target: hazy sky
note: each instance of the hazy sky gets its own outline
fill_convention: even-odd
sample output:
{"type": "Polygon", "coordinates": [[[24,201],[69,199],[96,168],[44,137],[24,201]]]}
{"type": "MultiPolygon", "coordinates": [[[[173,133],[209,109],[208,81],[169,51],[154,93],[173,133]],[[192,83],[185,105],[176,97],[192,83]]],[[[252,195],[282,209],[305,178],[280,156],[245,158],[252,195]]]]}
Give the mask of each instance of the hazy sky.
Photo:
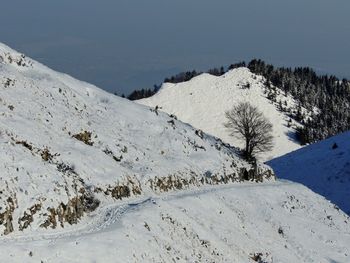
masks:
{"type": "Polygon", "coordinates": [[[151,87],[156,83],[160,83],[166,76],[186,70],[193,69],[202,70],[253,58],[261,58],[276,65],[295,66],[311,66],[320,72],[350,78],[350,0],[344,0],[146,0],[62,0],[58,1],[38,0],[4,0],[1,4],[0,27],[0,41],[57,70],[68,73],[78,78],[95,84],[109,91],[128,94],[135,89],[151,87]]]}

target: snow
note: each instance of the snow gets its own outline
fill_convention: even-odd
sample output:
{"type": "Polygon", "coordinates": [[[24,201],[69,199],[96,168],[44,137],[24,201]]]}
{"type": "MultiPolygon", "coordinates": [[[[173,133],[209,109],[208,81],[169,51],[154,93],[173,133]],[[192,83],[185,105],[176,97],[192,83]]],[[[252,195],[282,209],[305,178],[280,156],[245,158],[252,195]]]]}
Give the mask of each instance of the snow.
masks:
{"type": "MultiPolygon", "coordinates": [[[[273,132],[275,148],[270,152],[259,155],[262,161],[269,160],[300,148],[300,144],[295,139],[295,132],[293,128],[287,126],[287,123],[290,118],[284,113],[278,111],[276,105],[270,101],[265,93],[264,78],[250,72],[248,68],[243,68],[234,69],[219,77],[206,74],[202,74],[187,82],[175,84],[168,83],[164,83],[158,93],[151,97],[136,102],[153,107],[157,105],[165,112],[176,115],[179,119],[222,139],[224,141],[232,145],[243,147],[242,142],[230,136],[230,132],[222,125],[226,122],[225,112],[229,110],[240,102],[248,102],[259,109],[270,121],[273,125],[273,132]],[[251,88],[244,88],[249,83],[251,88]]],[[[277,97],[282,103],[286,102],[289,108],[296,108],[297,104],[290,96],[286,96],[277,88],[277,97]]]]}
{"type": "MultiPolygon", "coordinates": [[[[90,84],[76,80],[64,74],[58,73],[20,54],[4,45],[0,44],[0,134],[0,156],[2,173],[0,177],[2,181],[0,188],[0,234],[7,232],[13,227],[14,233],[28,223],[23,232],[40,230],[47,220],[52,221],[50,227],[61,227],[59,223],[50,220],[51,208],[58,208],[62,202],[65,206],[73,198],[83,194],[96,197],[102,204],[109,204],[116,201],[110,196],[120,194],[115,187],[127,186],[131,198],[137,195],[145,195],[149,192],[158,191],[163,185],[158,183],[158,179],[171,178],[173,183],[177,179],[177,188],[197,187],[201,185],[200,179],[220,179],[224,175],[238,177],[243,170],[253,168],[236,155],[236,149],[225,146],[222,142],[209,135],[198,136],[194,128],[167,115],[110,94],[90,84]],[[87,144],[72,137],[80,133],[91,133],[91,137],[87,144]],[[7,217],[13,225],[7,231],[5,225],[7,219],[1,220],[1,216],[9,211],[13,214],[7,217]],[[32,217],[27,218],[27,214],[33,214],[35,204],[39,207],[32,217]],[[45,151],[48,156],[44,161],[45,151]]],[[[257,169],[263,173],[270,169],[262,164],[257,169]]]]}
{"type": "Polygon", "coordinates": [[[316,143],[294,152],[288,154],[270,161],[268,164],[272,166],[278,177],[301,183],[330,200],[337,205],[348,214],[350,214],[350,154],[350,132],[346,132],[323,141],[316,143]],[[333,149],[334,143],[339,147],[333,149]]]}
{"type": "MultiPolygon", "coordinates": [[[[262,262],[349,262],[350,225],[349,217],[327,200],[301,185],[286,181],[275,181],[268,166],[259,163],[256,169],[236,155],[236,149],[228,146],[212,136],[198,133],[192,126],[183,123],[166,114],[112,95],[92,85],[53,71],[4,45],[0,44],[0,243],[0,262],[238,262],[256,262],[251,258],[260,255],[262,262]],[[239,177],[243,171],[253,169],[263,176],[263,183],[242,181],[239,177]],[[81,211],[82,206],[84,211],[72,224],[68,223],[72,213],[81,211]],[[124,190],[126,186],[130,195],[120,195],[124,190]],[[80,140],[73,138],[80,133],[80,140]],[[98,199],[98,206],[92,208],[98,199]]],[[[275,111],[274,105],[264,104],[275,118],[285,118],[275,111]]],[[[235,72],[245,78],[249,71],[242,69],[235,72]]],[[[299,146],[290,140],[290,148],[299,146]]],[[[281,133],[290,131],[281,129],[281,133]]]]}
{"type": "MultiPolygon", "coordinates": [[[[216,187],[204,190],[156,197],[152,199],[131,204],[126,208],[111,208],[107,217],[116,217],[114,221],[110,219],[104,227],[90,233],[79,232],[76,236],[69,235],[58,238],[46,238],[45,235],[36,237],[34,241],[24,240],[20,238],[0,240],[2,262],[161,262],[255,262],[250,258],[255,254],[262,253],[263,262],[349,262],[350,252],[350,222],[348,217],[324,199],[301,185],[285,181],[279,181],[274,183],[255,184],[255,183],[216,187]]],[[[93,221],[105,218],[106,214],[99,211],[90,219],[93,221]]]]}

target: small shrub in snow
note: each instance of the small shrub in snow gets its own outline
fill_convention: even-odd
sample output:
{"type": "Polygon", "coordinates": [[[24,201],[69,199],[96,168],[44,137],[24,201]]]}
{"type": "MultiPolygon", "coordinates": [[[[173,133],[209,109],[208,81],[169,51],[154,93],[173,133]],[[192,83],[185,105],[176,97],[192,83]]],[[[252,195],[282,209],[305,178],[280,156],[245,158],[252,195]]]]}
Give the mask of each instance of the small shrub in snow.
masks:
{"type": "Polygon", "coordinates": [[[169,117],[174,119],[177,120],[177,116],[173,114],[170,114],[169,117]]]}
{"type": "Polygon", "coordinates": [[[106,147],[103,151],[106,155],[113,155],[113,153],[110,149],[106,147]]]}
{"type": "Polygon", "coordinates": [[[168,122],[172,127],[174,130],[176,128],[174,120],[169,120],[168,122]]]}
{"type": "Polygon", "coordinates": [[[146,223],[148,222],[144,222],[144,226],[149,232],[150,230],[150,228],[148,224],[146,223]]]}
{"type": "Polygon", "coordinates": [[[120,150],[124,153],[127,153],[128,152],[128,148],[125,146],[120,150]]]}
{"type": "Polygon", "coordinates": [[[155,112],[158,117],[159,112],[158,114],[158,110],[162,109],[162,107],[159,107],[157,104],[154,109],[150,109],[151,112],[155,112]]]}
{"type": "Polygon", "coordinates": [[[44,161],[51,161],[53,157],[53,156],[50,152],[48,148],[46,148],[42,151],[41,156],[44,161]]]}
{"type": "Polygon", "coordinates": [[[203,136],[203,131],[198,129],[198,130],[195,131],[195,134],[202,139],[203,139],[204,135],[203,136]]]}
{"type": "Polygon", "coordinates": [[[16,141],[16,144],[19,144],[23,146],[31,151],[33,150],[33,146],[26,141],[16,141]]]}
{"type": "Polygon", "coordinates": [[[251,86],[249,82],[248,82],[242,86],[242,89],[250,89],[251,86]]]}
{"type": "Polygon", "coordinates": [[[255,253],[250,256],[251,259],[256,262],[261,263],[266,263],[273,262],[273,261],[270,254],[268,253],[267,252],[264,256],[264,254],[259,252],[260,253],[255,253]],[[270,258],[271,258],[271,260],[267,259],[270,258]]]}
{"type": "Polygon", "coordinates": [[[113,150],[112,152],[109,148],[105,148],[103,151],[105,154],[111,157],[117,162],[122,162],[120,161],[124,158],[123,157],[121,154],[120,157],[116,157],[113,152],[113,150]]]}
{"type": "Polygon", "coordinates": [[[113,159],[117,162],[122,162],[120,161],[124,158],[123,157],[121,154],[119,157],[117,157],[113,155],[113,159]]]}
{"type": "Polygon", "coordinates": [[[278,233],[282,236],[284,236],[284,231],[282,227],[279,227],[278,229],[278,233]]]}
{"type": "Polygon", "coordinates": [[[57,165],[57,169],[59,172],[66,173],[71,173],[75,174],[75,169],[74,165],[69,165],[64,163],[60,163],[58,164],[57,165]]]}
{"type": "Polygon", "coordinates": [[[91,146],[93,145],[93,141],[92,143],[91,138],[92,133],[87,131],[83,131],[83,132],[73,135],[72,137],[78,140],[83,142],[88,145],[91,146]]]}

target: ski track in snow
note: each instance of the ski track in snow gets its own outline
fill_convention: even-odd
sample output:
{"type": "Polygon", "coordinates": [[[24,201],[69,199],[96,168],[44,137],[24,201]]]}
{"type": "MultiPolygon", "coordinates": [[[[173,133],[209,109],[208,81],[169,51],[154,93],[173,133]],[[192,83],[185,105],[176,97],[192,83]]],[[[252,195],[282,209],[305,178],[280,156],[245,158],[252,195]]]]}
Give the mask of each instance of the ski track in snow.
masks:
{"type": "Polygon", "coordinates": [[[204,195],[210,192],[218,192],[224,189],[229,189],[253,187],[273,186],[277,187],[283,185],[289,185],[294,183],[284,180],[279,180],[275,182],[267,182],[258,184],[253,182],[251,183],[238,183],[220,186],[207,186],[197,190],[185,190],[181,192],[166,193],[162,195],[150,197],[145,197],[130,201],[127,200],[123,202],[116,204],[107,205],[88,215],[89,221],[85,224],[81,226],[77,225],[74,230],[64,231],[66,230],[59,230],[59,232],[54,231],[50,233],[29,235],[25,234],[21,235],[13,234],[9,236],[0,237],[0,243],[21,242],[29,242],[45,240],[51,240],[54,242],[59,239],[64,239],[74,237],[80,237],[87,235],[105,231],[118,227],[118,223],[126,213],[131,212],[135,210],[142,209],[151,204],[156,204],[158,200],[167,201],[193,196],[204,195]]]}

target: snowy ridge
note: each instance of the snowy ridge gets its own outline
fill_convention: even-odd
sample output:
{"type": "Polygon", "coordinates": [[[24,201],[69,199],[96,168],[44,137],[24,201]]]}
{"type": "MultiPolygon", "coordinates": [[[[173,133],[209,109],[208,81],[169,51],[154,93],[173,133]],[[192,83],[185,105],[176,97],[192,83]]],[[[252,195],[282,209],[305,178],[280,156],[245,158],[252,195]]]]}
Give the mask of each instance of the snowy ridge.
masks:
{"type": "Polygon", "coordinates": [[[273,167],[278,177],[301,183],[330,200],[337,205],[348,214],[350,214],[350,131],[311,145],[299,150],[278,158],[271,160],[268,164],[273,167]]]}
{"type": "MultiPolygon", "coordinates": [[[[151,97],[136,102],[153,107],[157,105],[165,112],[176,115],[179,119],[190,124],[231,144],[237,146],[241,146],[241,142],[236,139],[231,137],[228,130],[222,125],[226,121],[225,116],[225,112],[230,109],[239,102],[246,101],[257,107],[270,121],[273,125],[274,142],[275,146],[273,150],[260,156],[261,160],[265,161],[300,148],[300,144],[295,139],[295,132],[293,128],[288,126],[299,125],[294,122],[288,125],[289,117],[278,109],[267,97],[267,91],[264,85],[265,79],[261,76],[256,75],[252,73],[246,68],[234,69],[219,77],[204,73],[186,82],[176,84],[164,83],[158,93],[151,97]]],[[[280,100],[283,106],[292,109],[297,108],[297,103],[289,96],[284,95],[278,88],[275,88],[278,101],[280,100]]]]}
{"type": "Polygon", "coordinates": [[[262,164],[255,168],[238,158],[234,149],[226,146],[220,141],[206,134],[198,133],[191,126],[184,124],[170,116],[112,95],[92,85],[74,79],[64,74],[58,73],[12,50],[4,45],[0,45],[0,135],[0,155],[2,170],[0,191],[0,234],[7,234],[18,231],[30,232],[34,230],[66,227],[78,223],[85,214],[94,211],[98,206],[126,198],[135,198],[151,192],[157,193],[196,187],[206,184],[220,184],[239,181],[246,177],[258,179],[272,176],[271,170],[262,164]]]}

